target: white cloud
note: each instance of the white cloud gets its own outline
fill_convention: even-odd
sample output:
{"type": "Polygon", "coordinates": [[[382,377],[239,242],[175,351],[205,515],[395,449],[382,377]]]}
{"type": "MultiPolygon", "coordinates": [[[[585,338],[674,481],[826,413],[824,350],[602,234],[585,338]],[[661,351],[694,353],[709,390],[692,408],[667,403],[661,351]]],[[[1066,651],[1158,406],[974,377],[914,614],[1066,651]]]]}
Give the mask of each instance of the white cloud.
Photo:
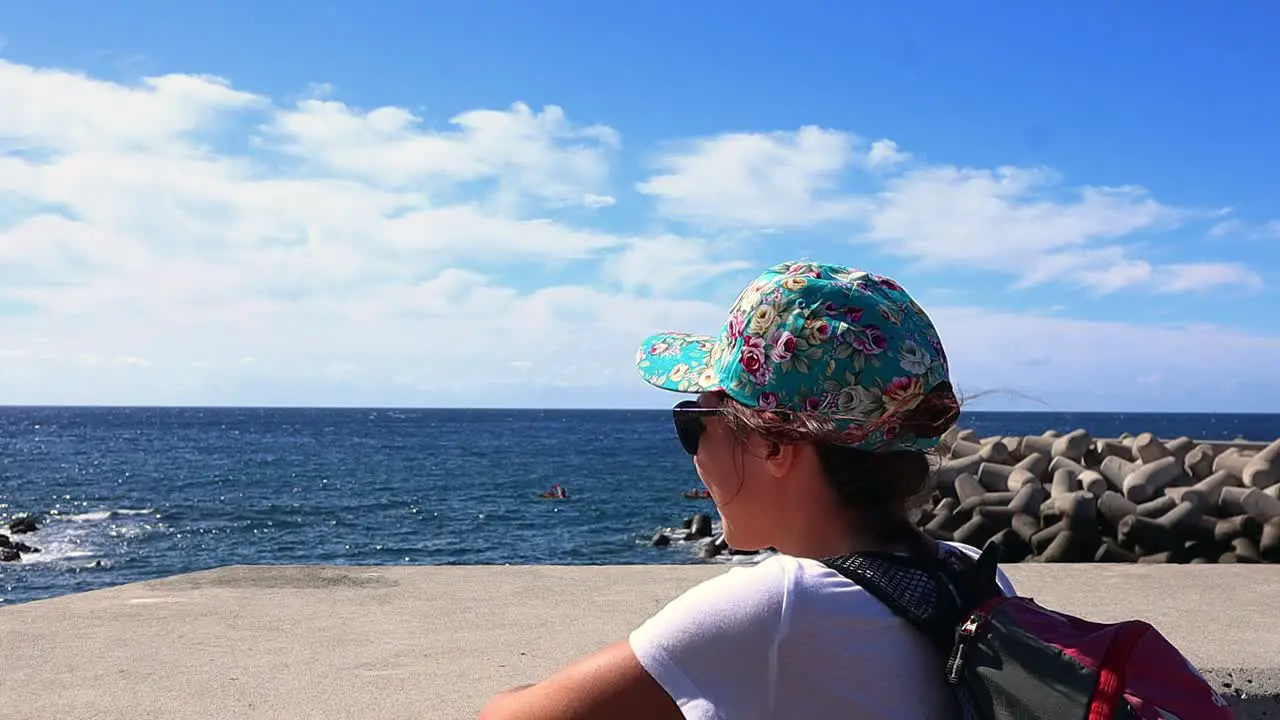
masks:
{"type": "Polygon", "coordinates": [[[660,210],[672,216],[712,226],[778,227],[805,226],[855,215],[863,206],[862,201],[827,197],[837,191],[840,175],[854,162],[856,139],[847,133],[806,125],[795,132],[781,132],[766,134],[736,133],[695,140],[655,159],[659,173],[637,185],[639,192],[656,197],[660,210]]]}
{"type": "Polygon", "coordinates": [[[659,209],[671,217],[719,227],[804,228],[839,222],[856,241],[873,243],[889,254],[936,267],[968,266],[1014,276],[1016,287],[1027,287],[1053,280],[1104,291],[1141,286],[1152,290],[1205,289],[1222,284],[1260,285],[1260,277],[1245,265],[1211,262],[1161,266],[1133,256],[1127,240],[1136,234],[1171,230],[1209,213],[1167,206],[1135,186],[1064,188],[1058,175],[1041,168],[998,167],[993,169],[917,164],[890,139],[876,140],[864,153],[855,135],[807,126],[793,133],[737,133],[699,140],[659,158],[660,172],[639,185],[640,191],[657,197],[659,209]],[[878,189],[859,193],[848,191],[843,175],[859,169],[868,171],[862,179],[878,189]],[[1185,277],[1197,267],[1206,270],[1189,289],[1185,277]]]}
{"type": "Polygon", "coordinates": [[[1245,226],[1243,222],[1237,219],[1232,219],[1219,222],[1210,227],[1207,234],[1212,237],[1221,237],[1235,234],[1243,230],[1245,226]]]}
{"type": "Polygon", "coordinates": [[[614,145],[617,133],[607,128],[570,129],[561,111],[551,108],[536,116],[519,104],[508,112],[472,112],[454,119],[467,130],[448,136],[408,130],[406,115],[387,108],[359,117],[332,109],[312,114],[272,108],[264,99],[237,91],[220,79],[170,75],[129,87],[59,72],[0,63],[0,92],[23,101],[0,108],[0,208],[0,255],[13,263],[60,274],[79,273],[97,282],[103,291],[135,293],[159,277],[171,277],[194,259],[227,269],[226,289],[261,290],[277,285],[314,284],[407,276],[463,258],[478,261],[587,257],[622,241],[605,233],[569,228],[547,217],[511,217],[468,201],[441,205],[425,187],[389,187],[372,177],[378,162],[401,157],[401,165],[386,168],[388,178],[434,180],[433,191],[488,175],[522,194],[558,200],[574,196],[598,207],[607,204],[606,196],[583,193],[607,173],[601,158],[563,138],[589,137],[614,145]],[[323,166],[323,171],[304,173],[238,155],[213,153],[194,137],[217,129],[218,111],[250,108],[267,113],[272,127],[305,127],[293,136],[313,151],[305,163],[323,166]]]}
{"type": "Polygon", "coordinates": [[[1222,286],[1246,287],[1256,289],[1261,288],[1262,282],[1257,274],[1238,264],[1230,263],[1172,263],[1152,268],[1153,274],[1158,270],[1163,274],[1152,283],[1153,287],[1159,291],[1168,293],[1193,291],[1222,286]]]}
{"type": "Polygon", "coordinates": [[[611,196],[586,193],[581,200],[583,205],[590,208],[596,208],[609,207],[616,204],[616,199],[611,196]]]}
{"type": "MultiPolygon", "coordinates": [[[[333,88],[312,87],[309,99],[287,106],[210,76],[170,75],[124,84],[0,61],[0,258],[0,401],[22,403],[460,403],[656,402],[632,372],[632,353],[643,336],[662,329],[715,332],[736,289],[726,285],[756,265],[744,236],[717,231],[695,238],[677,236],[655,221],[650,232],[607,231],[566,220],[632,211],[628,203],[612,211],[611,160],[622,144],[611,127],[574,124],[554,105],[537,112],[524,105],[459,113],[443,131],[402,108],[355,109],[332,98],[333,88]]],[[[914,258],[938,252],[948,263],[1001,268],[1037,282],[1063,278],[1102,290],[1140,285],[1168,289],[1251,279],[1221,263],[1150,264],[1119,243],[1127,234],[1177,222],[1182,215],[1135,189],[1086,189],[1070,200],[1053,200],[1053,176],[1023,169],[980,170],[921,165],[889,139],[868,143],[848,133],[808,126],[796,132],[700,139],[660,161],[663,173],[639,186],[666,212],[716,228],[761,229],[862,222],[870,240],[914,258]],[[881,190],[852,197],[840,190],[848,172],[863,172],[881,190]]],[[[1216,329],[1158,329],[942,306],[931,310],[943,328],[962,386],[1015,384],[1118,392],[1129,376],[1153,378],[1165,396],[1187,378],[1224,377],[1265,385],[1278,358],[1277,340],[1216,329]]]]}
{"type": "Polygon", "coordinates": [[[1254,224],[1247,223],[1238,219],[1230,219],[1216,223],[1210,227],[1207,234],[1211,237],[1240,237],[1248,239],[1280,239],[1280,220],[1272,220],[1264,223],[1254,224]]]}
{"type": "MultiPolygon", "coordinates": [[[[286,109],[214,77],[170,75],[124,86],[67,72],[0,63],[0,95],[20,100],[0,107],[0,333],[5,339],[0,399],[11,402],[250,402],[276,385],[303,382],[428,395],[470,387],[481,394],[510,386],[512,358],[535,364],[520,381],[598,387],[628,368],[636,343],[656,326],[719,325],[707,304],[593,290],[594,272],[574,284],[539,288],[529,264],[549,261],[562,270],[618,250],[617,268],[630,268],[640,247],[714,271],[729,260],[702,261],[697,244],[682,246],[670,236],[623,236],[563,223],[554,210],[565,205],[607,208],[608,155],[620,145],[616,131],[603,126],[575,127],[559,108],[469,111],[455,116],[451,132],[434,132],[399,107],[360,112],[333,101],[306,100],[286,109]],[[6,305],[33,304],[34,312],[2,314],[6,305]],[[508,273],[507,284],[482,270],[508,273]]],[[[641,286],[623,271],[615,281],[631,290],[641,286]]]]}
{"type": "Polygon", "coordinates": [[[500,402],[505,391],[532,383],[548,387],[624,387],[637,381],[631,372],[632,356],[641,339],[655,329],[686,327],[710,332],[723,320],[721,308],[703,302],[623,297],[585,286],[554,286],[523,293],[470,270],[447,269],[421,282],[381,286],[358,294],[321,296],[302,301],[262,297],[237,300],[224,295],[217,305],[191,303],[168,293],[161,296],[178,307],[157,306],[147,301],[160,293],[130,299],[118,298],[91,310],[92,323],[67,312],[4,319],[3,324],[11,355],[0,357],[0,396],[11,402],[256,402],[252,396],[227,396],[218,389],[230,385],[261,396],[274,385],[327,379],[329,392],[341,391],[346,383],[332,373],[336,366],[354,383],[367,383],[384,393],[399,393],[402,402],[429,402],[461,392],[473,393],[476,402],[500,402]],[[85,358],[130,358],[129,362],[85,365],[85,358]],[[512,363],[527,363],[525,372],[513,373],[512,363]],[[130,374],[145,363],[146,377],[130,374]]]}
{"type": "Polygon", "coordinates": [[[1036,258],[1028,265],[1015,288],[1025,288],[1056,280],[1090,289],[1100,294],[1108,294],[1129,289],[1146,290],[1155,293],[1177,293],[1196,292],[1225,286],[1254,290],[1262,288],[1261,278],[1251,269],[1235,263],[1213,262],[1152,264],[1146,261],[1130,258],[1124,248],[1113,245],[1067,252],[1055,252],[1036,258]]]}
{"type": "Polygon", "coordinates": [[[715,247],[707,241],[670,235],[663,235],[635,239],[623,250],[609,257],[602,267],[602,277],[617,283],[627,291],[646,290],[658,294],[685,291],[692,287],[698,287],[715,278],[726,273],[753,268],[753,264],[736,258],[730,251],[737,248],[715,247]]]}
{"type": "Polygon", "coordinates": [[[204,76],[172,74],[144,79],[140,85],[133,87],[98,81],[83,75],[61,70],[37,69],[0,60],[0,116],[1,140],[7,147],[28,150],[89,150],[156,149],[175,142],[179,136],[215,122],[224,113],[262,105],[264,98],[234,89],[221,79],[204,76]]]}
{"type": "MultiPolygon", "coordinates": [[[[1148,325],[1118,321],[1089,321],[1033,312],[1000,312],[984,308],[951,306],[928,309],[948,350],[952,373],[963,392],[1011,391],[1043,401],[1049,409],[1067,410],[1226,411],[1228,407],[1257,412],[1271,412],[1280,386],[1271,370],[1280,362],[1280,335],[1260,336],[1214,325],[1148,325]]],[[[975,402],[971,409],[999,409],[1000,397],[975,402]]]]}
{"type": "Polygon", "coordinates": [[[899,149],[894,140],[882,139],[872,142],[866,160],[869,167],[876,168],[886,168],[901,164],[909,160],[911,155],[899,149]]]}
{"type": "Polygon", "coordinates": [[[940,262],[967,260],[984,263],[999,260],[1017,262],[1049,252],[1081,247],[1091,240],[1113,238],[1175,221],[1180,213],[1157,202],[1139,188],[1083,188],[1075,201],[1056,201],[1047,196],[1056,178],[1046,171],[1006,167],[990,170],[942,166],[910,171],[889,181],[876,197],[873,210],[867,215],[867,237],[904,254],[934,259],[940,262]]]}
{"type": "Polygon", "coordinates": [[[422,119],[399,107],[381,107],[362,113],[338,101],[313,99],[300,101],[296,108],[275,114],[265,131],[283,149],[311,165],[380,186],[441,188],[468,181],[491,180],[508,189],[550,200],[598,206],[605,196],[594,192],[607,184],[609,152],[620,145],[619,133],[606,126],[573,127],[562,109],[553,105],[535,113],[524,103],[515,103],[508,111],[474,110],[454,116],[449,122],[459,129],[446,133],[420,129],[422,119]]]}
{"type": "Polygon", "coordinates": [[[870,210],[868,200],[841,193],[842,178],[852,169],[887,170],[905,163],[911,158],[891,140],[881,139],[868,144],[853,133],[806,125],[793,132],[731,133],[676,144],[653,160],[657,173],[636,185],[637,191],[655,198],[661,211],[672,217],[710,227],[773,229],[804,227],[857,217],[870,210]]]}

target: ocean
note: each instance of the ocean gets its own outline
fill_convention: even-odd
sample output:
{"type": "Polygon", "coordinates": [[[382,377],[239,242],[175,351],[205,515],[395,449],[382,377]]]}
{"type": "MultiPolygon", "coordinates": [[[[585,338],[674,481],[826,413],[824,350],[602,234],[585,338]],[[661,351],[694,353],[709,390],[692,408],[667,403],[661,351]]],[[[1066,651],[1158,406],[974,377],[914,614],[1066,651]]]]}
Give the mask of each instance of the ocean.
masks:
{"type": "MultiPolygon", "coordinates": [[[[677,443],[666,410],[468,410],[0,407],[0,520],[29,512],[41,516],[41,530],[13,538],[43,549],[16,563],[0,563],[0,606],[230,564],[637,564],[752,561],[748,558],[699,560],[690,543],[651,548],[649,538],[699,511],[715,515],[711,501],[682,499],[681,491],[700,486],[692,465],[677,443]],[[537,497],[555,482],[570,492],[565,502],[537,497]]],[[[1275,439],[1280,436],[1280,415],[965,413],[961,424],[985,434],[1030,434],[1083,427],[1099,438],[1149,431],[1163,437],[1275,439]]]]}

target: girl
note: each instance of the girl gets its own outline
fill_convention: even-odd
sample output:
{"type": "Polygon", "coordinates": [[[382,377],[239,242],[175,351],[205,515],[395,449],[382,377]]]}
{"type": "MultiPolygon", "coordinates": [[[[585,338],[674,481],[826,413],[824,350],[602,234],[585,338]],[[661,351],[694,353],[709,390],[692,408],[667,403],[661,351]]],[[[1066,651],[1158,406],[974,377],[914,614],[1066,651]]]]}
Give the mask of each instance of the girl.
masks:
{"type": "MultiPolygon", "coordinates": [[[[929,452],[960,416],[943,347],[929,317],[894,280],[849,268],[808,262],[787,262],[767,270],[742,291],[718,337],[666,333],[648,338],[637,354],[638,370],[651,385],[697,397],[677,404],[673,416],[677,435],[718,507],[728,545],[741,549],[775,548],[778,554],[753,566],[734,569],[686,591],[621,641],[574,663],[539,684],[498,695],[481,713],[488,720],[562,718],[618,720],[817,718],[915,720],[952,717],[954,709],[942,676],[941,657],[916,630],[853,582],[821,563],[821,559],[867,549],[942,557],[947,553],[979,554],[973,547],[929,541],[908,519],[909,505],[929,487],[929,452]]],[[[1007,576],[998,574],[1002,593],[1013,594],[1007,576]]]]}

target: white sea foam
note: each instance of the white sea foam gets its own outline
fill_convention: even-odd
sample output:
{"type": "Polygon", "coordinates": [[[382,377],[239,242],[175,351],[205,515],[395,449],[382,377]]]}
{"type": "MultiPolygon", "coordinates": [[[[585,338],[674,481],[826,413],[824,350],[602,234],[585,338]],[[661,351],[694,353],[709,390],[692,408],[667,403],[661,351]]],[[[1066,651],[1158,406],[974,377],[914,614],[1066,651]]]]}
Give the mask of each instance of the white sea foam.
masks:
{"type": "Polygon", "coordinates": [[[53,516],[65,520],[75,522],[98,522],[117,517],[150,515],[154,513],[154,509],[129,509],[118,509],[97,511],[66,516],[53,516]]]}
{"type": "Polygon", "coordinates": [[[59,564],[80,566],[93,564],[90,561],[102,561],[114,543],[118,543],[121,538],[134,538],[145,534],[153,528],[147,520],[156,512],[152,509],[138,509],[122,508],[66,515],[50,514],[40,519],[41,527],[37,532],[10,536],[13,541],[39,548],[41,552],[23,553],[21,563],[26,564],[59,564]]]}

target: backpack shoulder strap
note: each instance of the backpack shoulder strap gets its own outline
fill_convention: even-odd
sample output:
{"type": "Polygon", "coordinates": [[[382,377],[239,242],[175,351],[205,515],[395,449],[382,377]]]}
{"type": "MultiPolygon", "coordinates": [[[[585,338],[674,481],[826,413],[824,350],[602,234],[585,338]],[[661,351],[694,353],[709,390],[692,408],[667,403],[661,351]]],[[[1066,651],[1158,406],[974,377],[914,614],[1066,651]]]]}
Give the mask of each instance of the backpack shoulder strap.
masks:
{"type": "Polygon", "coordinates": [[[935,555],[926,558],[876,551],[861,552],[825,558],[821,561],[858,585],[920,631],[939,649],[949,652],[955,641],[956,628],[964,617],[978,605],[999,593],[996,577],[999,546],[990,543],[976,561],[956,552],[946,552],[942,559],[935,555]]]}
{"type": "MultiPolygon", "coordinates": [[[[987,599],[1001,594],[996,577],[1000,546],[989,542],[976,561],[959,552],[944,551],[940,559],[937,545],[930,545],[928,554],[919,557],[880,552],[867,552],[824,558],[821,562],[857,584],[921,632],[946,660],[948,669],[953,661],[959,625],[970,612],[987,599]]],[[[978,720],[983,716],[979,711],[980,705],[971,688],[951,681],[948,686],[953,694],[957,716],[963,720],[978,720]]]]}
{"type": "Polygon", "coordinates": [[[951,596],[950,589],[937,569],[908,556],[876,551],[855,553],[822,559],[824,564],[849,579],[920,631],[940,650],[949,650],[954,638],[954,629],[959,619],[958,598],[951,596]]]}

